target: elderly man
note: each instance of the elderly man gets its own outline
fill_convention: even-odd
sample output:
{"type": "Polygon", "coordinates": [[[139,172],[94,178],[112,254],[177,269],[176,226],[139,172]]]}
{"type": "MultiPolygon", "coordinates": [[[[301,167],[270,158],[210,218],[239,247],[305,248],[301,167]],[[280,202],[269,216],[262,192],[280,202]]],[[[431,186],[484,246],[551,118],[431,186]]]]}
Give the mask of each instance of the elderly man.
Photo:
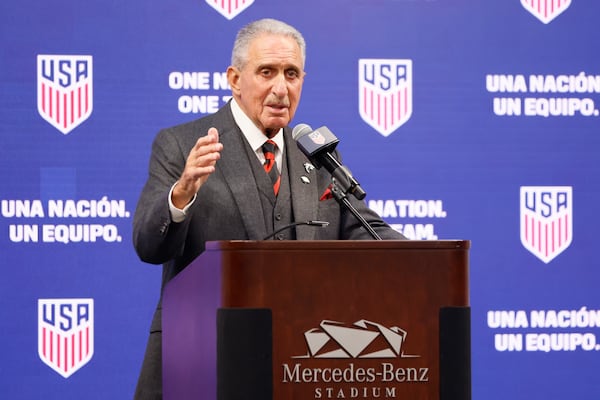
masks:
{"type": "MultiPolygon", "coordinates": [[[[240,30],[234,43],[231,64],[226,73],[234,96],[230,102],[213,115],[159,132],[153,144],[148,179],[144,187],[135,213],[133,238],[136,251],[143,261],[154,264],[163,264],[163,286],[204,250],[206,241],[221,240],[261,240],[278,229],[296,221],[321,220],[329,222],[326,228],[299,226],[282,231],[275,238],[282,240],[298,240],[371,239],[370,235],[355,217],[326,194],[332,178],[325,169],[314,169],[294,141],[289,125],[299,104],[303,84],[306,48],[303,36],[294,28],[278,20],[265,19],[251,23],[240,30]]],[[[146,354],[136,392],[136,399],[161,399],[161,307],[159,302],[152,324],[146,354]]],[[[392,229],[360,200],[349,199],[382,239],[405,239],[402,235],[392,229]]]]}

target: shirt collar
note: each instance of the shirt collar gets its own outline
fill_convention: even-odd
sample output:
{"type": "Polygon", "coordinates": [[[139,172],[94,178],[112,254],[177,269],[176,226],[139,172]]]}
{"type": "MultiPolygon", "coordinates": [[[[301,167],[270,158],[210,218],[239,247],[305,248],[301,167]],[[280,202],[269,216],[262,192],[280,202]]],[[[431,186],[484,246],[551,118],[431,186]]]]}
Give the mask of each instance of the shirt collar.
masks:
{"type": "MultiPolygon", "coordinates": [[[[241,130],[244,136],[252,148],[255,152],[259,151],[264,143],[267,139],[266,135],[259,129],[256,126],[248,116],[243,111],[233,97],[231,100],[231,110],[235,121],[241,130]]],[[[284,144],[283,133],[283,129],[280,129],[275,136],[271,138],[277,145],[279,150],[283,153],[284,144]]]]}

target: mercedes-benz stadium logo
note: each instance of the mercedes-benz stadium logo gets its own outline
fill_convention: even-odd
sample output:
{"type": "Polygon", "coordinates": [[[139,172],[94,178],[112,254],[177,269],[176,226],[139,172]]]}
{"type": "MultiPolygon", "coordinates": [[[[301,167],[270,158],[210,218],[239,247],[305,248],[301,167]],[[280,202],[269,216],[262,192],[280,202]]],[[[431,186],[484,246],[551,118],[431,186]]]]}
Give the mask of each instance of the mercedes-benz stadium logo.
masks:
{"type": "Polygon", "coordinates": [[[407,336],[407,332],[396,326],[388,328],[380,324],[362,319],[351,325],[336,321],[324,320],[320,323],[320,328],[314,328],[304,332],[309,354],[291,357],[295,358],[331,358],[335,359],[358,358],[409,358],[420,357],[416,355],[406,355],[402,350],[402,346],[407,336]]]}

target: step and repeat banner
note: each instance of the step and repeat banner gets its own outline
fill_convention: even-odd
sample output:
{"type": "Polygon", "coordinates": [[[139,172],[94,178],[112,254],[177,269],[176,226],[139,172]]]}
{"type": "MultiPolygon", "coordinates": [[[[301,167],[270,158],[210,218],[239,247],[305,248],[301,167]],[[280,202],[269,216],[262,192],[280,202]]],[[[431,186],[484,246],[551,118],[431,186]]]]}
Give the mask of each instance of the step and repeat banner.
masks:
{"type": "MultiPolygon", "coordinates": [[[[306,123],[315,128],[325,125],[338,136],[344,161],[366,191],[368,205],[411,240],[471,239],[472,366],[473,398],[479,400],[511,399],[596,400],[600,394],[600,383],[594,372],[600,370],[600,274],[595,245],[600,199],[600,56],[598,50],[600,3],[588,0],[343,0],[288,2],[272,0],[41,1],[27,0],[0,4],[0,236],[2,277],[0,281],[0,397],[8,399],[127,399],[132,397],[160,284],[161,267],[140,262],[131,245],[132,216],[146,174],[151,143],[158,130],[215,112],[231,98],[225,75],[236,30],[250,21],[269,16],[296,26],[307,38],[307,74],[299,110],[292,124],[306,123]]],[[[383,382],[379,392],[341,393],[323,383],[314,398],[369,398],[378,393],[394,398],[399,381],[383,382]]]]}

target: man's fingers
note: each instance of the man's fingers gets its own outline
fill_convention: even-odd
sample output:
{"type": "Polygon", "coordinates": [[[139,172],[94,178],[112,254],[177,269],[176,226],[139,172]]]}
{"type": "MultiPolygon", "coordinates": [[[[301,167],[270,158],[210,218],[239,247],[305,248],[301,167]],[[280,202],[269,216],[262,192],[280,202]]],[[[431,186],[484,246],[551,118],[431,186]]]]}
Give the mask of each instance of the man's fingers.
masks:
{"type": "Polygon", "coordinates": [[[207,136],[211,137],[212,139],[215,143],[219,141],[219,134],[217,129],[213,127],[210,127],[208,131],[207,136]]]}
{"type": "Polygon", "coordinates": [[[206,136],[200,137],[192,150],[193,155],[191,157],[199,157],[208,154],[222,151],[223,145],[219,141],[219,136],[218,131],[214,128],[210,128],[206,136]]]}

